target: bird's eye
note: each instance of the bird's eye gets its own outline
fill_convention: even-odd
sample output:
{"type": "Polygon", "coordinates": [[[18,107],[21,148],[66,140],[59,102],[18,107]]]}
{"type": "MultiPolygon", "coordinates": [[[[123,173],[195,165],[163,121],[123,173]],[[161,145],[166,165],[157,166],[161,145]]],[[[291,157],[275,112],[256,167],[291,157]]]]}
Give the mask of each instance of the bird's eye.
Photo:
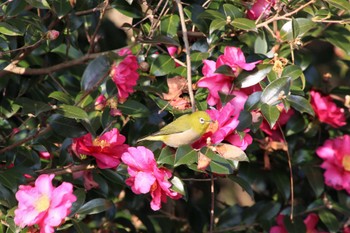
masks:
{"type": "Polygon", "coordinates": [[[205,119],[203,118],[199,118],[199,121],[202,125],[205,121],[205,119]]]}

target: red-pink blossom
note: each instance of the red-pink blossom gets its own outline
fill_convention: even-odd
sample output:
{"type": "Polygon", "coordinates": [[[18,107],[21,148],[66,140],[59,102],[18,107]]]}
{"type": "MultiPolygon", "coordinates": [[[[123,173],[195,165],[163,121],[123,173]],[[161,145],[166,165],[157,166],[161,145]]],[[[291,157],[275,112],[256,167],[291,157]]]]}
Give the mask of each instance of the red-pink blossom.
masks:
{"type": "Polygon", "coordinates": [[[45,151],[40,151],[38,152],[40,157],[44,159],[49,159],[51,156],[49,152],[45,151]]]}
{"type": "Polygon", "coordinates": [[[252,70],[257,66],[255,65],[261,62],[260,60],[255,62],[250,63],[246,63],[246,60],[244,54],[240,48],[234,47],[225,47],[224,52],[224,54],[219,56],[216,63],[217,68],[223,65],[226,65],[230,66],[236,77],[238,76],[242,69],[245,70],[250,71],[252,70]]]}
{"type": "Polygon", "coordinates": [[[260,16],[261,15],[262,15],[262,19],[266,18],[270,13],[270,11],[271,7],[275,5],[275,0],[256,0],[252,7],[247,11],[247,18],[254,20],[258,19],[260,16]]]}
{"type": "Polygon", "coordinates": [[[233,91],[232,93],[235,97],[223,107],[219,109],[211,109],[207,111],[213,121],[217,121],[218,125],[218,129],[214,132],[209,132],[203,135],[200,140],[194,143],[192,147],[199,148],[205,146],[208,139],[209,137],[212,144],[217,144],[223,141],[227,141],[233,145],[239,147],[244,151],[252,142],[252,137],[248,133],[250,129],[245,129],[243,136],[237,133],[236,129],[239,123],[238,117],[240,113],[244,108],[244,104],[248,97],[242,92],[238,91],[233,91]]]}
{"type": "Polygon", "coordinates": [[[345,135],[343,136],[326,140],[324,144],[315,151],[317,155],[324,160],[321,166],[325,170],[324,177],[326,185],[327,185],[337,190],[346,190],[350,195],[350,135],[345,135]]]}
{"type": "Polygon", "coordinates": [[[337,128],[346,125],[346,120],[343,108],[340,108],[335,104],[330,96],[325,96],[318,92],[313,90],[310,91],[311,100],[310,102],[315,112],[316,117],[318,118],[320,122],[328,124],[335,128],[337,128]]]}
{"type": "Polygon", "coordinates": [[[123,60],[119,63],[117,64],[113,64],[112,67],[110,75],[112,79],[116,85],[118,92],[118,94],[119,102],[123,102],[128,98],[129,94],[133,93],[134,91],[134,86],[136,86],[139,75],[137,71],[138,67],[138,64],[136,56],[134,56],[128,48],[127,48],[120,50],[118,53],[119,56],[125,56],[123,60]]]}
{"type": "Polygon", "coordinates": [[[220,98],[219,93],[222,93],[226,95],[232,95],[233,89],[233,79],[236,77],[231,77],[220,73],[215,73],[216,70],[221,66],[225,65],[229,66],[234,74],[234,76],[238,76],[242,69],[249,71],[255,68],[256,64],[260,62],[260,61],[250,63],[246,63],[245,56],[240,48],[232,47],[225,47],[224,54],[219,56],[216,62],[209,60],[204,60],[204,65],[202,71],[204,77],[200,79],[197,83],[198,87],[206,88],[210,91],[207,100],[208,104],[212,106],[217,105],[217,107],[221,107],[221,102],[220,98]]]}
{"type": "Polygon", "coordinates": [[[73,178],[76,179],[82,178],[84,183],[84,186],[85,190],[89,190],[94,188],[98,188],[99,186],[99,185],[93,178],[93,173],[90,171],[84,170],[86,171],[82,171],[74,172],[73,174],[73,178]]]}
{"type": "Polygon", "coordinates": [[[205,60],[204,63],[202,70],[204,77],[200,79],[197,83],[198,88],[199,87],[206,88],[210,91],[209,92],[207,100],[207,103],[212,106],[216,105],[221,102],[220,98],[219,93],[222,93],[228,95],[232,90],[232,78],[219,73],[215,73],[216,68],[216,63],[213,61],[209,60],[205,60]]]}
{"type": "Polygon", "coordinates": [[[28,185],[20,185],[15,197],[18,201],[18,207],[15,211],[15,216],[14,218],[15,224],[21,227],[30,226],[37,224],[40,230],[40,233],[54,233],[54,227],[59,226],[69,214],[72,203],[76,201],[76,197],[73,193],[73,188],[72,183],[64,182],[57,187],[52,186],[52,181],[55,175],[42,174],[36,180],[34,186],[28,185]]]}
{"type": "Polygon", "coordinates": [[[125,140],[125,137],[119,133],[118,129],[115,128],[105,133],[104,134],[93,139],[92,135],[89,133],[79,138],[73,138],[72,149],[76,155],[80,156],[81,155],[87,155],[95,157],[98,167],[102,169],[113,168],[117,167],[120,163],[120,159],[122,154],[126,151],[129,146],[126,144],[124,144],[125,140]]]}
{"type": "Polygon", "coordinates": [[[172,185],[169,180],[172,176],[171,171],[165,168],[158,168],[154,156],[153,152],[146,148],[147,147],[139,146],[137,147],[130,147],[127,152],[122,155],[122,160],[128,167],[128,172],[130,176],[126,181],[127,185],[131,186],[131,190],[136,194],[142,194],[151,193],[152,200],[150,204],[151,208],[155,211],[161,209],[161,203],[167,201],[167,196],[173,199],[180,199],[182,195],[170,189],[172,185]]]}
{"type": "MultiPolygon", "coordinates": [[[[319,218],[315,213],[311,213],[304,219],[304,223],[306,227],[306,232],[309,233],[325,233],[327,232],[322,232],[316,229],[319,218]]],[[[269,232],[272,233],[288,233],[283,220],[285,216],[280,214],[276,217],[277,226],[275,226],[271,227],[269,232]]]]}
{"type": "Polygon", "coordinates": [[[53,40],[57,39],[60,33],[59,31],[55,30],[49,30],[47,33],[47,37],[49,40],[53,40]]]}

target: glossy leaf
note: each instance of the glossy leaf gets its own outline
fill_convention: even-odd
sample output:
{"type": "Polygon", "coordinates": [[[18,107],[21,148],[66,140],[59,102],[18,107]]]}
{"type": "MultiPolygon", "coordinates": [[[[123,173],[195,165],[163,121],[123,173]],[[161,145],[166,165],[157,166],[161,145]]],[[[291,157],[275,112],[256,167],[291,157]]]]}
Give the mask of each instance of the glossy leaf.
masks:
{"type": "Polygon", "coordinates": [[[50,126],[53,128],[54,132],[58,134],[59,135],[66,137],[79,137],[87,133],[87,132],[83,125],[72,119],[61,116],[63,115],[57,114],[53,114],[49,119],[50,126]]]}
{"type": "Polygon", "coordinates": [[[319,211],[319,216],[321,221],[325,224],[329,231],[330,232],[338,232],[339,230],[339,222],[337,218],[333,213],[328,210],[321,210],[323,211],[319,211]]]}
{"type": "Polygon", "coordinates": [[[294,22],[294,25],[298,24],[298,33],[295,33],[293,30],[293,25],[292,21],[289,21],[282,26],[281,31],[281,39],[285,41],[291,41],[296,38],[297,37],[302,36],[306,33],[310,31],[311,29],[315,28],[315,24],[312,20],[304,18],[296,18],[294,22]]]}
{"type": "Polygon", "coordinates": [[[161,152],[157,160],[157,163],[160,164],[165,164],[174,165],[174,161],[175,157],[173,149],[172,149],[169,147],[164,147],[161,151],[161,152]]]}
{"type": "Polygon", "coordinates": [[[110,201],[106,199],[100,198],[95,198],[97,199],[93,199],[84,204],[77,212],[77,214],[83,215],[87,215],[96,214],[107,210],[113,206],[113,203],[110,201]]]}
{"type": "Polygon", "coordinates": [[[180,20],[179,16],[175,14],[171,14],[173,15],[166,15],[166,16],[162,18],[160,26],[160,32],[164,35],[166,35],[170,37],[174,37],[177,36],[177,33],[180,20]]]}
{"type": "Polygon", "coordinates": [[[275,125],[280,115],[280,112],[276,106],[272,106],[267,104],[262,104],[261,107],[261,111],[264,117],[267,121],[269,124],[271,128],[275,125]]]}
{"type": "Polygon", "coordinates": [[[306,176],[311,187],[314,192],[316,197],[319,197],[324,191],[324,182],[323,175],[320,168],[305,166],[302,170],[305,172],[306,176]]]}
{"type": "Polygon", "coordinates": [[[57,91],[53,92],[47,97],[55,99],[65,104],[69,105],[74,104],[74,101],[72,97],[67,94],[63,92],[57,91]]]}
{"type": "Polygon", "coordinates": [[[172,72],[175,67],[175,63],[173,59],[168,55],[159,55],[152,63],[150,69],[150,73],[156,76],[163,76],[172,72]]]}
{"type": "Polygon", "coordinates": [[[315,114],[313,109],[309,101],[304,98],[305,97],[294,95],[288,95],[286,98],[286,99],[290,104],[293,108],[302,113],[306,113],[312,116],[315,114]]]}
{"type": "Polygon", "coordinates": [[[175,176],[169,181],[173,184],[172,185],[171,189],[183,195],[185,195],[186,194],[185,189],[185,185],[182,180],[175,176]]]}
{"type": "Polygon", "coordinates": [[[254,85],[258,83],[263,80],[270,71],[271,71],[272,67],[273,66],[269,65],[261,64],[262,65],[258,65],[256,69],[252,71],[243,71],[234,81],[237,86],[243,88],[249,87],[254,85]]]}
{"type": "Polygon", "coordinates": [[[339,9],[341,9],[346,11],[350,11],[350,3],[348,1],[344,0],[324,0],[327,2],[331,5],[339,9]]]}
{"type": "Polygon", "coordinates": [[[209,33],[211,34],[215,32],[216,31],[223,31],[225,29],[226,21],[221,19],[216,19],[212,21],[209,28],[209,33]]]}
{"type": "Polygon", "coordinates": [[[50,9],[50,7],[49,3],[45,0],[25,0],[27,3],[37,8],[42,9],[50,9]]]}
{"type": "Polygon", "coordinates": [[[289,233],[295,233],[306,232],[306,227],[303,221],[300,217],[295,217],[293,223],[290,219],[289,216],[285,216],[283,221],[286,228],[288,232],[289,233]]]}
{"type": "Polygon", "coordinates": [[[90,91],[97,87],[98,84],[102,82],[102,79],[107,76],[106,75],[110,68],[110,63],[108,59],[104,56],[100,56],[89,63],[83,74],[81,82],[82,89],[86,91],[90,91]]]}
{"type": "Polygon", "coordinates": [[[82,109],[78,107],[70,105],[68,105],[62,104],[64,105],[60,105],[58,110],[56,111],[58,112],[65,117],[74,119],[78,119],[87,120],[88,118],[88,116],[86,112],[82,109]]]}
{"type": "Polygon", "coordinates": [[[223,9],[225,13],[226,17],[229,16],[231,17],[231,20],[237,18],[242,18],[243,16],[243,14],[241,10],[234,5],[232,4],[223,4],[223,9]]]}
{"type": "Polygon", "coordinates": [[[190,146],[186,145],[184,146],[180,146],[176,151],[175,156],[174,167],[176,167],[180,165],[184,165],[184,164],[188,165],[192,164],[196,162],[198,158],[198,153],[190,146]]]}
{"type": "Polygon", "coordinates": [[[88,233],[92,232],[88,226],[88,225],[81,221],[79,221],[73,220],[73,224],[74,228],[77,233],[88,233]]]}
{"type": "Polygon", "coordinates": [[[275,80],[268,85],[263,91],[261,97],[261,102],[270,105],[275,105],[281,102],[281,97],[286,95],[287,96],[288,96],[290,88],[291,82],[291,78],[287,77],[289,78],[280,78],[275,80]]]}
{"type": "Polygon", "coordinates": [[[118,109],[120,109],[124,115],[128,115],[134,117],[134,118],[147,117],[150,113],[149,114],[149,109],[144,105],[139,102],[132,100],[128,100],[122,104],[120,104],[118,105],[118,109]]]}
{"type": "Polygon", "coordinates": [[[50,105],[49,105],[41,101],[32,100],[32,99],[26,97],[22,97],[16,100],[17,105],[18,103],[21,107],[22,105],[22,114],[26,114],[30,113],[36,115],[34,116],[38,116],[41,113],[47,112],[53,109],[52,108],[50,105]]]}
{"type": "Polygon", "coordinates": [[[249,96],[246,102],[245,101],[244,109],[248,111],[251,111],[260,107],[260,101],[262,92],[260,91],[256,91],[258,92],[255,92],[250,95],[249,96]]]}
{"type": "Polygon", "coordinates": [[[231,23],[231,25],[238,29],[247,30],[252,30],[256,28],[255,21],[245,18],[238,18],[234,19],[231,23]]]}
{"type": "Polygon", "coordinates": [[[23,35],[23,31],[22,33],[20,30],[13,26],[5,22],[0,22],[0,33],[5,34],[3,35],[14,36],[18,36],[23,35]]]}

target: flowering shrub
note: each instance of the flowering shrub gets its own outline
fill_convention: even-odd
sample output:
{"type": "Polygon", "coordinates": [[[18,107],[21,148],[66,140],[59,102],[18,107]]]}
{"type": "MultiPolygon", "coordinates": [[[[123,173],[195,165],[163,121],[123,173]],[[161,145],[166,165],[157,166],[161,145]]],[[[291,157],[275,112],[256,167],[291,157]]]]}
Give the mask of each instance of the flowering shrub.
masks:
{"type": "Polygon", "coordinates": [[[10,0],[0,3],[0,97],[0,229],[4,232],[209,232],[349,232],[350,202],[349,173],[350,169],[349,124],[350,95],[349,70],[350,51],[349,0],[277,1],[272,0],[160,1],[105,0],[101,1],[10,0]],[[195,111],[207,112],[211,119],[185,120],[161,132],[168,138],[177,135],[173,141],[200,138],[195,142],[173,148],[160,141],[143,140],[180,117],[195,111]],[[205,123],[206,133],[199,130],[205,123]]]}

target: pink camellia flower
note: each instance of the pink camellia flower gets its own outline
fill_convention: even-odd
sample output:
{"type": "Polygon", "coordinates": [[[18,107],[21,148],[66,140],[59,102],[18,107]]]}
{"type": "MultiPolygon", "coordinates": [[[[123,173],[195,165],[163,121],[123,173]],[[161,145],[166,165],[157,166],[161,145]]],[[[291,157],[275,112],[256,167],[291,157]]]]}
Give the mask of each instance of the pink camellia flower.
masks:
{"type": "Polygon", "coordinates": [[[41,158],[45,159],[49,159],[51,156],[49,152],[45,151],[39,151],[38,153],[41,158]]]}
{"type": "Polygon", "coordinates": [[[209,91],[207,102],[209,105],[213,106],[219,103],[221,103],[219,93],[220,92],[227,95],[232,91],[232,78],[219,73],[215,73],[216,67],[216,63],[213,61],[209,60],[205,60],[204,65],[202,70],[204,77],[200,79],[197,83],[197,87],[207,88],[209,91]]]}
{"type": "Polygon", "coordinates": [[[165,168],[158,168],[155,160],[154,155],[150,150],[142,146],[136,147],[130,147],[127,152],[123,154],[121,159],[128,167],[128,172],[130,176],[126,181],[127,185],[131,186],[132,191],[136,194],[145,194],[150,192],[152,199],[150,204],[151,208],[155,211],[161,209],[161,203],[167,201],[167,196],[173,199],[179,199],[182,195],[176,192],[171,190],[172,185],[169,181],[172,175],[171,171],[165,168]]]}
{"type": "MultiPolygon", "coordinates": [[[[304,219],[304,223],[306,227],[306,232],[309,233],[327,233],[325,232],[318,231],[316,227],[319,219],[318,215],[315,214],[315,213],[311,213],[304,219]]],[[[288,233],[288,232],[283,221],[283,220],[285,216],[280,214],[279,214],[276,219],[277,225],[270,228],[270,233],[288,233]]]]}
{"type": "Polygon", "coordinates": [[[219,56],[216,64],[217,68],[223,65],[227,65],[230,66],[236,77],[238,76],[242,69],[245,70],[250,71],[252,70],[257,66],[255,65],[261,62],[260,60],[255,62],[250,63],[246,63],[246,60],[244,55],[241,49],[240,48],[232,47],[225,47],[224,52],[224,54],[219,56]]]}
{"type": "Polygon", "coordinates": [[[98,167],[102,169],[113,168],[117,167],[120,163],[120,159],[122,154],[130,147],[126,144],[124,144],[125,140],[125,137],[119,133],[118,129],[115,128],[108,132],[107,132],[100,136],[93,139],[91,134],[89,133],[79,138],[73,138],[72,148],[73,152],[78,156],[83,155],[89,155],[95,157],[98,167]]]}
{"type": "Polygon", "coordinates": [[[99,186],[99,185],[93,178],[93,173],[90,171],[84,170],[86,171],[82,171],[74,172],[73,174],[73,178],[76,179],[82,178],[84,183],[84,186],[85,190],[89,190],[94,188],[98,188],[99,186]]]}
{"type": "Polygon", "coordinates": [[[326,140],[324,144],[315,151],[317,155],[324,160],[321,166],[325,171],[324,176],[326,185],[327,185],[337,190],[345,189],[350,195],[350,135],[343,135],[345,136],[338,137],[334,139],[330,139],[326,140]]]}
{"type": "Polygon", "coordinates": [[[255,68],[256,64],[260,62],[260,61],[250,63],[246,63],[245,56],[240,48],[232,47],[225,47],[224,54],[219,56],[216,62],[209,60],[204,60],[204,65],[202,71],[204,77],[200,79],[197,83],[198,87],[206,88],[210,91],[207,100],[208,104],[212,106],[217,105],[217,107],[221,107],[221,103],[219,93],[222,93],[226,95],[231,95],[233,91],[233,81],[234,77],[230,77],[219,73],[214,72],[221,66],[226,65],[230,67],[237,78],[242,69],[249,71],[255,68]]]}
{"type": "Polygon", "coordinates": [[[23,228],[26,226],[32,226],[37,224],[40,230],[40,233],[54,233],[54,227],[59,226],[69,214],[72,203],[76,201],[76,197],[73,193],[73,187],[71,183],[63,182],[59,187],[53,187],[52,182],[54,175],[42,174],[36,180],[34,186],[28,185],[20,185],[15,197],[18,201],[18,207],[15,211],[15,216],[14,218],[15,224],[23,228]]]}
{"type": "Polygon", "coordinates": [[[258,19],[260,16],[261,14],[262,16],[262,18],[266,18],[270,13],[270,9],[275,5],[275,0],[256,0],[252,7],[248,10],[247,14],[247,18],[254,20],[258,19]]]}
{"type": "Polygon", "coordinates": [[[218,125],[218,129],[214,132],[209,132],[204,134],[199,141],[195,142],[193,145],[194,148],[200,148],[206,145],[208,139],[209,137],[212,144],[217,144],[223,141],[227,141],[233,145],[239,147],[244,151],[252,142],[252,137],[248,133],[249,129],[244,130],[245,134],[242,139],[242,135],[237,134],[236,129],[239,123],[238,117],[240,113],[244,108],[244,104],[248,97],[242,92],[238,91],[233,91],[234,98],[223,107],[220,110],[214,109],[207,110],[207,112],[213,121],[217,121],[218,125]]]}
{"type": "Polygon", "coordinates": [[[324,96],[319,93],[319,92],[312,90],[310,92],[311,100],[310,102],[314,110],[316,115],[320,122],[328,124],[335,128],[337,128],[346,125],[346,121],[343,108],[340,108],[335,104],[330,96],[324,96]]]}
{"type": "Polygon", "coordinates": [[[131,53],[130,49],[126,48],[121,50],[118,53],[119,56],[125,56],[123,60],[118,64],[113,64],[112,67],[110,74],[113,80],[117,87],[118,93],[119,102],[123,102],[128,98],[129,94],[133,93],[134,91],[134,87],[137,83],[139,76],[138,71],[137,73],[138,65],[137,58],[131,53]]]}

